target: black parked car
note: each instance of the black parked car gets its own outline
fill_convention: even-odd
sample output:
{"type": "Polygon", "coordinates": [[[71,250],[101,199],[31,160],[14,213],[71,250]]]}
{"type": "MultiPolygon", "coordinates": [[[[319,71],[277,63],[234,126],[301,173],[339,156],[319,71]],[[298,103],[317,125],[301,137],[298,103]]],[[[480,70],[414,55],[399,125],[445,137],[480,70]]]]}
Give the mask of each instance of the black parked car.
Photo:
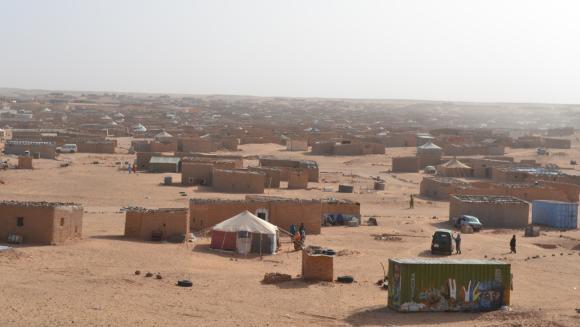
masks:
{"type": "Polygon", "coordinates": [[[431,250],[432,255],[437,253],[450,255],[454,252],[454,245],[453,238],[451,230],[443,229],[439,229],[434,232],[432,239],[431,250]]]}

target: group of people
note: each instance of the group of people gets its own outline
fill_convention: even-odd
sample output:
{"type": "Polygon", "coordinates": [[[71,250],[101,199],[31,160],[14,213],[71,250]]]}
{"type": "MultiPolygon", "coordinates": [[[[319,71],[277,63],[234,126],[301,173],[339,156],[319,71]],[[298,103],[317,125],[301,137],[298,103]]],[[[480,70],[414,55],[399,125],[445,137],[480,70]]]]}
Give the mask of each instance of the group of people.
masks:
{"type": "Polygon", "coordinates": [[[290,233],[292,237],[295,242],[304,242],[306,238],[306,233],[305,228],[303,223],[300,223],[299,227],[297,228],[295,224],[290,225],[290,233]]]}
{"type": "MultiPolygon", "coordinates": [[[[458,232],[453,238],[455,242],[455,246],[456,252],[455,254],[461,254],[461,233],[458,232]]],[[[509,244],[510,246],[510,253],[516,254],[516,236],[514,235],[513,234],[509,244]]]]}
{"type": "Polygon", "coordinates": [[[135,164],[128,164],[128,167],[127,168],[129,175],[132,171],[135,175],[137,171],[137,165],[135,164]]]}

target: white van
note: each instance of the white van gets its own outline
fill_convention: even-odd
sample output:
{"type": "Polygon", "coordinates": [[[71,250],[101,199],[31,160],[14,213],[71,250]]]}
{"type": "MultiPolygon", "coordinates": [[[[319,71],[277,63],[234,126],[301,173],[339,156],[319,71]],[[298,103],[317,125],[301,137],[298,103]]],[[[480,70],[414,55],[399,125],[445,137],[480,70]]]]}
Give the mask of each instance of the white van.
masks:
{"type": "Polygon", "coordinates": [[[62,153],[75,153],[79,150],[78,149],[76,144],[65,144],[61,147],[57,147],[57,152],[62,153]]]}

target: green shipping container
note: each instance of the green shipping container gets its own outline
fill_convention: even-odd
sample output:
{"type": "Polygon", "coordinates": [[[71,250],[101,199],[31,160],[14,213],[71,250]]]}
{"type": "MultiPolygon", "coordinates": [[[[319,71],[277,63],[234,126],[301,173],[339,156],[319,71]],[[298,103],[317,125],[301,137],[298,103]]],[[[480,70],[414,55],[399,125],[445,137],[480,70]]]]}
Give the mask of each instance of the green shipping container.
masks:
{"type": "Polygon", "coordinates": [[[447,259],[389,259],[388,275],[389,279],[388,306],[397,311],[482,311],[494,310],[510,303],[511,277],[510,264],[495,260],[447,259]]]}

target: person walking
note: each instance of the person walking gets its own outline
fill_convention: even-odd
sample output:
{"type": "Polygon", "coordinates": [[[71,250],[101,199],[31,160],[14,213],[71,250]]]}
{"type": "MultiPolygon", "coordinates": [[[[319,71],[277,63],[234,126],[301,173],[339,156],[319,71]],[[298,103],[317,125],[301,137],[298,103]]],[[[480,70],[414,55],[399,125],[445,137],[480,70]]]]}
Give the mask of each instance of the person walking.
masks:
{"type": "Polygon", "coordinates": [[[135,164],[133,164],[132,169],[133,173],[136,174],[137,170],[137,165],[135,164]]]}
{"type": "Polygon", "coordinates": [[[414,198],[412,194],[410,196],[409,204],[409,208],[412,209],[414,208],[414,198]]]}
{"type": "Polygon", "coordinates": [[[454,237],[456,248],[456,254],[461,254],[461,235],[459,232],[455,238],[454,237]]]}
{"type": "Polygon", "coordinates": [[[516,254],[517,253],[516,250],[516,237],[517,236],[513,235],[511,240],[510,241],[510,254],[512,253],[516,254]]]}
{"type": "Polygon", "coordinates": [[[131,164],[128,164],[128,168],[127,169],[129,174],[131,174],[132,168],[131,164]]]}

